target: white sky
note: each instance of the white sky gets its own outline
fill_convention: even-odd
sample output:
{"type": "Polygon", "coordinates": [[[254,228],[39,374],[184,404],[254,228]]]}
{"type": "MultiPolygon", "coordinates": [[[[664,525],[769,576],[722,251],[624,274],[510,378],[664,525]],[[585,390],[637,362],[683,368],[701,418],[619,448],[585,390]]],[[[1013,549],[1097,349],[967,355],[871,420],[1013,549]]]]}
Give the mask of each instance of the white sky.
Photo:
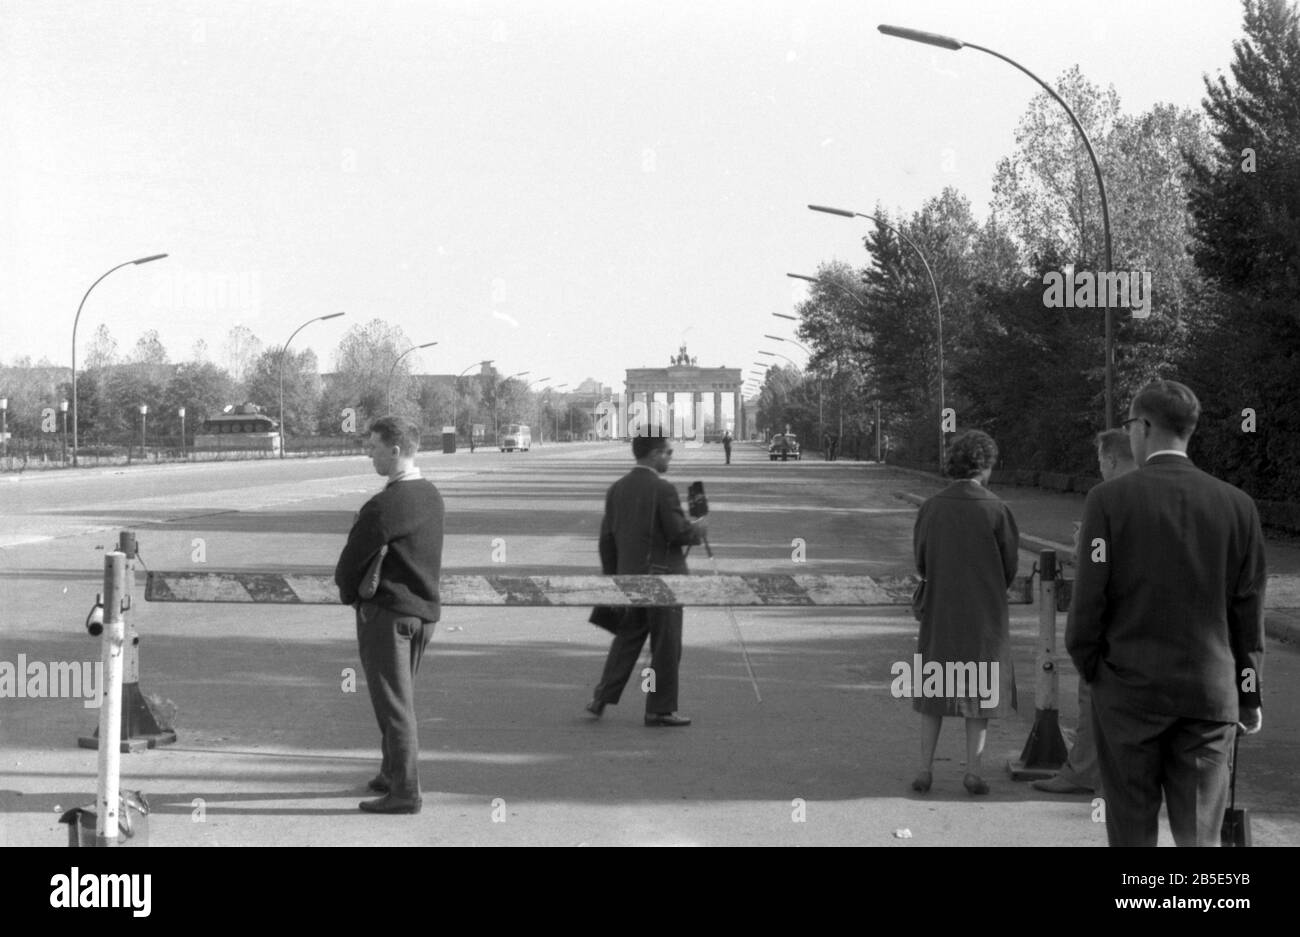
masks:
{"type": "Polygon", "coordinates": [[[80,362],[97,325],[106,324],[125,353],[145,329],[157,329],[174,361],[204,338],[212,360],[225,366],[225,334],[239,322],[273,346],[311,317],[346,310],[347,317],[312,325],[294,341],[295,350],[313,347],[327,371],[346,327],[379,317],[401,327],[413,343],[441,343],[407,358],[419,372],[455,373],[482,359],[573,387],[589,375],[621,391],[625,367],[663,366],[684,339],[701,365],[749,368],[761,347],[804,357],[761,336],[794,334],[785,314],[804,291],[784,276],[835,258],[861,265],[866,223],[810,213],[806,203],[911,212],[950,184],[986,216],[995,161],[1011,152],[1014,127],[1039,86],[1008,65],[975,49],[952,52],[882,36],[879,22],[944,33],[998,50],[1051,82],[1073,63],[1098,86],[1114,85],[1128,114],[1162,101],[1199,108],[1203,74],[1227,70],[1242,21],[1238,0],[1104,0],[1086,4],[1041,0],[856,0],[588,2],[84,2],[0,0],[0,349],[0,364],[24,354],[69,364],[73,318],[86,287],[115,263],[164,251],[168,259],[115,272],[92,292],[77,332],[80,362]]]}

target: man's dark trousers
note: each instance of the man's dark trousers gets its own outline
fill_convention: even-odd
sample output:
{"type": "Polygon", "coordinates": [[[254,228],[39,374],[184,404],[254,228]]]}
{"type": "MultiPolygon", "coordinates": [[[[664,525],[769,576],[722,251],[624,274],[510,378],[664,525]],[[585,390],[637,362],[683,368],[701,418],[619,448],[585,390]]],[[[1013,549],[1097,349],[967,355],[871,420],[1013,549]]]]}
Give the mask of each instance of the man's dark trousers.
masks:
{"type": "Polygon", "coordinates": [[[1236,725],[1153,713],[1129,704],[1122,695],[1106,691],[1104,674],[1101,683],[1092,683],[1094,736],[1096,740],[1109,846],[1157,846],[1158,820],[1163,788],[1171,832],[1177,846],[1219,846],[1223,819],[1228,799],[1229,758],[1236,725]]]}
{"type": "Polygon", "coordinates": [[[678,606],[661,608],[630,608],[629,619],[624,628],[613,639],[601,679],[594,692],[594,700],[608,704],[617,704],[640,656],[647,634],[651,644],[651,666],[654,676],[654,690],[646,695],[646,714],[666,714],[675,712],[678,707],[678,674],[682,648],[683,609],[678,606]]]}
{"type": "Polygon", "coordinates": [[[357,632],[359,653],[373,708],[381,731],[382,775],[388,779],[391,796],[402,799],[420,800],[418,772],[418,736],[414,700],[414,679],[435,625],[416,617],[400,615],[371,603],[363,602],[357,606],[357,632]]]}

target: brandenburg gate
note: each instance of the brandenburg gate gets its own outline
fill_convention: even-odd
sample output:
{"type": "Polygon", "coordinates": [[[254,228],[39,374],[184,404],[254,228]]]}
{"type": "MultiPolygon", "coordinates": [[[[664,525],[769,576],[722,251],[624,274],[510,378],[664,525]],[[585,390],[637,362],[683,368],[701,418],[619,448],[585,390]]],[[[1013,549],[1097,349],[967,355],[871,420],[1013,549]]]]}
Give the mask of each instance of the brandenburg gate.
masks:
{"type": "Polygon", "coordinates": [[[703,439],[705,435],[720,437],[726,429],[739,439],[745,425],[741,368],[709,368],[697,366],[696,359],[689,356],[683,343],[677,356],[671,356],[669,366],[662,368],[639,368],[626,370],[624,401],[626,409],[625,437],[640,435],[663,435],[678,439],[703,439]],[[730,412],[724,415],[723,398],[728,393],[732,398],[730,412]],[[710,396],[711,414],[705,407],[705,394],[710,396]],[[678,396],[690,395],[689,404],[678,396]]]}

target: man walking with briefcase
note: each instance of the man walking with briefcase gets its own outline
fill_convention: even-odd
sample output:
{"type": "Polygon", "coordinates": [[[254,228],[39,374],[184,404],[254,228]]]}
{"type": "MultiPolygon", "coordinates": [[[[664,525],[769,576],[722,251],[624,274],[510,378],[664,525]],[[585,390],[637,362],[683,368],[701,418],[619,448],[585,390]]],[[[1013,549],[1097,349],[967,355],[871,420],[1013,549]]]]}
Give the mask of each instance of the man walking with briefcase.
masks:
{"type": "MultiPolygon", "coordinates": [[[[702,543],[707,530],[707,518],[686,518],[676,488],[660,475],[667,472],[673,451],[670,437],[636,436],[631,443],[637,465],[608,489],[599,542],[603,574],[688,573],[682,547],[702,543]]],[[[612,642],[603,673],[586,712],[599,719],[608,703],[616,704],[636,664],[648,635],[651,643],[650,688],[646,699],[645,726],[687,727],[692,720],[676,713],[678,702],[678,670],[681,653],[683,612],[681,607],[630,607],[612,642]]]]}

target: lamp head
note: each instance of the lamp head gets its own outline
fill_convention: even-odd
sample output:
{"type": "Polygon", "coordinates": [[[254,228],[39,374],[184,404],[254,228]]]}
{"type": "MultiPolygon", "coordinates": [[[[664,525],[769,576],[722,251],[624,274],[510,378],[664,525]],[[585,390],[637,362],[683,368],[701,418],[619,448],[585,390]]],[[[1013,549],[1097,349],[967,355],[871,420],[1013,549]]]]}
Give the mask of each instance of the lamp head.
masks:
{"type": "Polygon", "coordinates": [[[931,45],[954,51],[964,48],[964,43],[954,38],[941,35],[908,28],[880,24],[877,30],[885,35],[931,45]]]}
{"type": "Polygon", "coordinates": [[[852,211],[826,206],[813,205],[809,204],[808,208],[815,211],[851,218],[855,217],[856,213],[852,211]]]}

